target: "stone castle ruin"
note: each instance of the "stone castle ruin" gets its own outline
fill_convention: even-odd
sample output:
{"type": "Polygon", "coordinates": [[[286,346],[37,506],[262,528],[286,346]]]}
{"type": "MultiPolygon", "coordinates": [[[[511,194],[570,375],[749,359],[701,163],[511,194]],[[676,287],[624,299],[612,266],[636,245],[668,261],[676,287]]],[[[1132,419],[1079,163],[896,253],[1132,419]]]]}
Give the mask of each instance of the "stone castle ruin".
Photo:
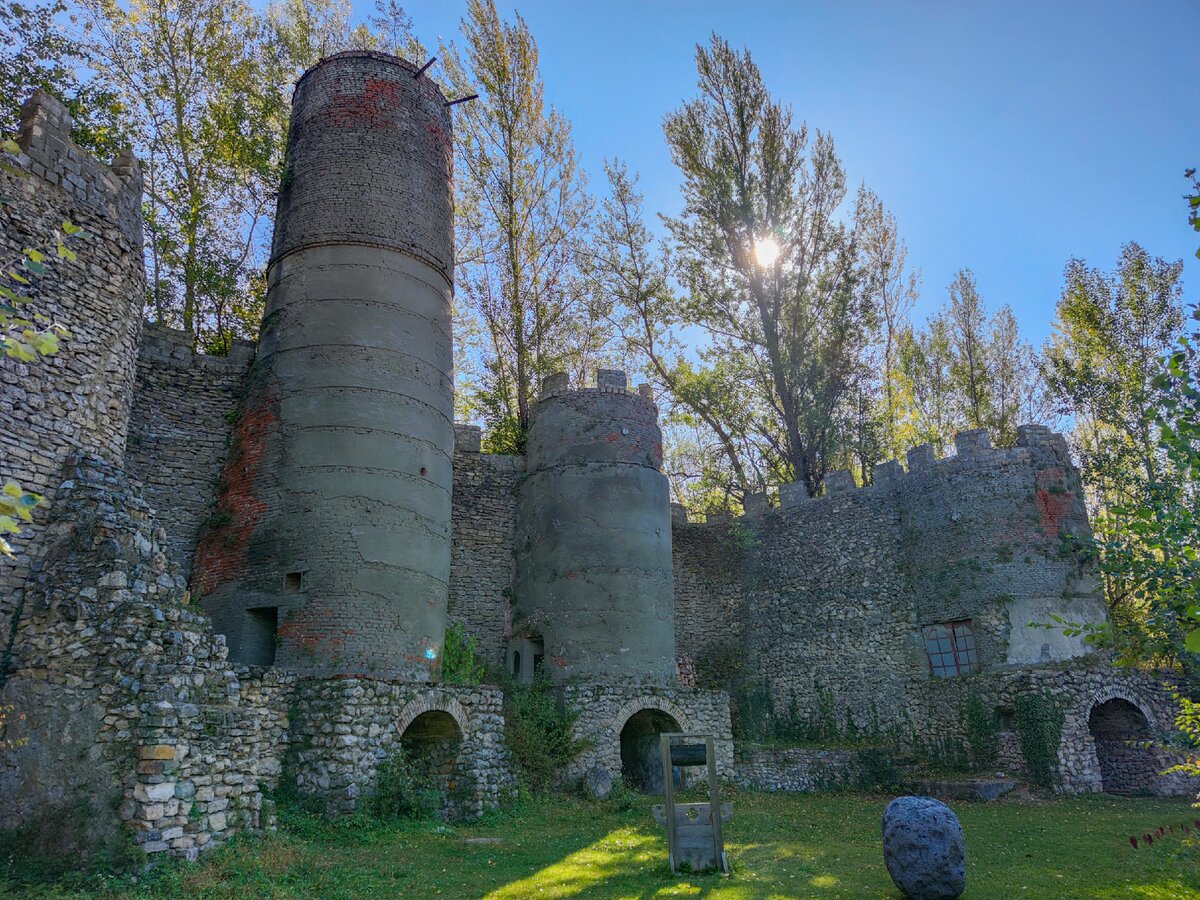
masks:
{"type": "Polygon", "coordinates": [[[1077,638],[1031,624],[1051,618],[1101,622],[1105,609],[1089,566],[1064,538],[1088,529],[1079,481],[1062,437],[1038,427],[1021,428],[1015,448],[993,449],[985,432],[959,434],[956,455],[939,461],[927,445],[876,469],[873,486],[856,489],[848,472],[831,473],[818,500],[796,485],[781,486],[779,507],[749,497],[743,518],[694,524],[669,499],[656,406],[647,386],[631,392],[623,372],[600,370],[594,387],[571,386],[562,374],[544,381],[524,457],[482,454],[478,428],[453,424],[451,111],[438,88],[404,60],[356,50],[324,59],[297,82],[260,339],[217,358],[194,354],[184,335],[144,323],[140,167],[130,155],[104,166],[72,146],[64,107],[40,92],[24,108],[19,142],[25,178],[0,173],[2,252],[13,257],[70,218],[93,234],[76,261],[58,261],[36,285],[38,307],[72,330],[61,354],[27,365],[4,359],[4,473],[48,498],[17,559],[0,569],[4,705],[16,710],[0,745],[0,828],[34,828],[58,849],[87,853],[132,842],[147,854],[192,857],[235,832],[272,826],[271,792],[285,776],[334,815],[354,811],[371,790],[379,762],[399,746],[440,785],[445,812],[468,817],[495,806],[513,783],[498,687],[444,685],[438,677],[448,622],[471,634],[484,661],[528,682],[538,670],[550,675],[588,745],[564,780],[600,772],[653,791],[664,775],[653,764],[656,734],[667,729],[716,734],[721,775],[768,789],[808,790],[852,777],[853,752],[734,748],[729,686],[754,692],[773,718],[793,726],[898,734],[928,744],[964,742],[964,705],[971,696],[999,717],[997,767],[1020,774],[1026,768],[1015,711],[1025,696],[1047,697],[1062,718],[1051,753],[1058,791],[1186,792],[1161,753],[1128,743],[1170,728],[1172,705],[1155,675],[1111,668],[1077,638]]]}

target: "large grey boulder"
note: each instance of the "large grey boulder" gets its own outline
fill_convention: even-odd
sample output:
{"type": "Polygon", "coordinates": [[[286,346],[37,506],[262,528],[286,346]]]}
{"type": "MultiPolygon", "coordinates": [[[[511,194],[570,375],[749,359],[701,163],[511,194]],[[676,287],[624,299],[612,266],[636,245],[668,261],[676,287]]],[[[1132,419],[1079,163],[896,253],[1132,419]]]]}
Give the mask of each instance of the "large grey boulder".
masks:
{"type": "Polygon", "coordinates": [[[946,805],[935,799],[927,797],[904,796],[895,799],[886,806],[882,822],[883,851],[886,865],[893,882],[911,900],[953,900],[961,895],[965,887],[965,848],[962,829],[955,815],[946,805]]]}

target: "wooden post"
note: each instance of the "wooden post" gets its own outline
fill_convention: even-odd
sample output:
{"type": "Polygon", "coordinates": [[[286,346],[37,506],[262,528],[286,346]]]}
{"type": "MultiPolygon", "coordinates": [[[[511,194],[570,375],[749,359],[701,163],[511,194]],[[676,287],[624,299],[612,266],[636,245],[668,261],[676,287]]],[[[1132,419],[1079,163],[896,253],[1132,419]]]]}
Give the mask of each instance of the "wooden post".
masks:
{"type": "Polygon", "coordinates": [[[667,829],[669,863],[673,874],[677,874],[681,863],[685,861],[698,868],[714,867],[727,874],[729,870],[723,843],[723,819],[731,813],[731,805],[721,805],[717,777],[714,736],[663,732],[660,736],[660,755],[664,778],[664,805],[651,808],[654,818],[667,829]],[[708,803],[676,804],[672,773],[674,765],[685,766],[706,765],[709,789],[708,803]],[[673,748],[671,740],[684,738],[701,739],[704,743],[673,748]],[[681,847],[681,827],[687,840],[687,847],[681,847]],[[702,759],[698,751],[704,750],[702,759]]]}

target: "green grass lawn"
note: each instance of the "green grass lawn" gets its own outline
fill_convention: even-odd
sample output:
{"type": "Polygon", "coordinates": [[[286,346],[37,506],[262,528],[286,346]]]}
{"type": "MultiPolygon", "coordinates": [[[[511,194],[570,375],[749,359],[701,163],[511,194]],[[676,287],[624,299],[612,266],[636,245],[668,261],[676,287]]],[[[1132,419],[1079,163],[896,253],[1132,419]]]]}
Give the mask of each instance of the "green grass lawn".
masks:
{"type": "MultiPolygon", "coordinates": [[[[276,836],[234,841],[195,864],[164,865],[139,881],[95,878],[33,887],[0,882],[0,896],[40,897],[369,898],[608,898],[709,897],[715,898],[898,897],[882,862],[878,822],[888,797],[861,795],[793,795],[734,792],[734,815],[725,833],[733,874],[674,878],[667,871],[664,833],[651,823],[648,812],[560,799],[524,803],[474,825],[450,828],[429,824],[394,827],[328,823],[294,816],[276,836]]],[[[1180,837],[1169,835],[1142,850],[1130,847],[1129,836],[1200,817],[1185,801],[1089,797],[1070,800],[952,804],[965,830],[968,861],[967,898],[1082,897],[1200,900],[1200,847],[1188,849],[1180,837]]]]}

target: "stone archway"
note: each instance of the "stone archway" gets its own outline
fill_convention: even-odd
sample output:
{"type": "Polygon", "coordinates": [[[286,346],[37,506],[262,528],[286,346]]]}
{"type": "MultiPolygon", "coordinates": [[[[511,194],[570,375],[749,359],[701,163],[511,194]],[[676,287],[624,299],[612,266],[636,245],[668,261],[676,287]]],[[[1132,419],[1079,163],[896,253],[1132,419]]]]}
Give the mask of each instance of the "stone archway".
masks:
{"type": "Polygon", "coordinates": [[[1151,738],[1150,724],[1146,715],[1138,705],[1123,697],[1114,697],[1093,705],[1088,718],[1088,728],[1094,742],[1103,791],[1110,794],[1127,795],[1150,791],[1158,772],[1153,749],[1139,744],[1151,738]]]}
{"type": "Polygon", "coordinates": [[[400,745],[415,774],[436,789],[441,799],[440,805],[443,814],[453,814],[451,799],[461,777],[460,757],[463,743],[463,732],[454,716],[443,710],[429,710],[415,716],[400,735],[400,745]]]}
{"type": "Polygon", "coordinates": [[[622,777],[631,788],[650,794],[663,793],[664,784],[658,737],[661,733],[682,731],[681,725],[672,715],[658,708],[644,708],[628,717],[620,731],[620,749],[622,777]]]}

